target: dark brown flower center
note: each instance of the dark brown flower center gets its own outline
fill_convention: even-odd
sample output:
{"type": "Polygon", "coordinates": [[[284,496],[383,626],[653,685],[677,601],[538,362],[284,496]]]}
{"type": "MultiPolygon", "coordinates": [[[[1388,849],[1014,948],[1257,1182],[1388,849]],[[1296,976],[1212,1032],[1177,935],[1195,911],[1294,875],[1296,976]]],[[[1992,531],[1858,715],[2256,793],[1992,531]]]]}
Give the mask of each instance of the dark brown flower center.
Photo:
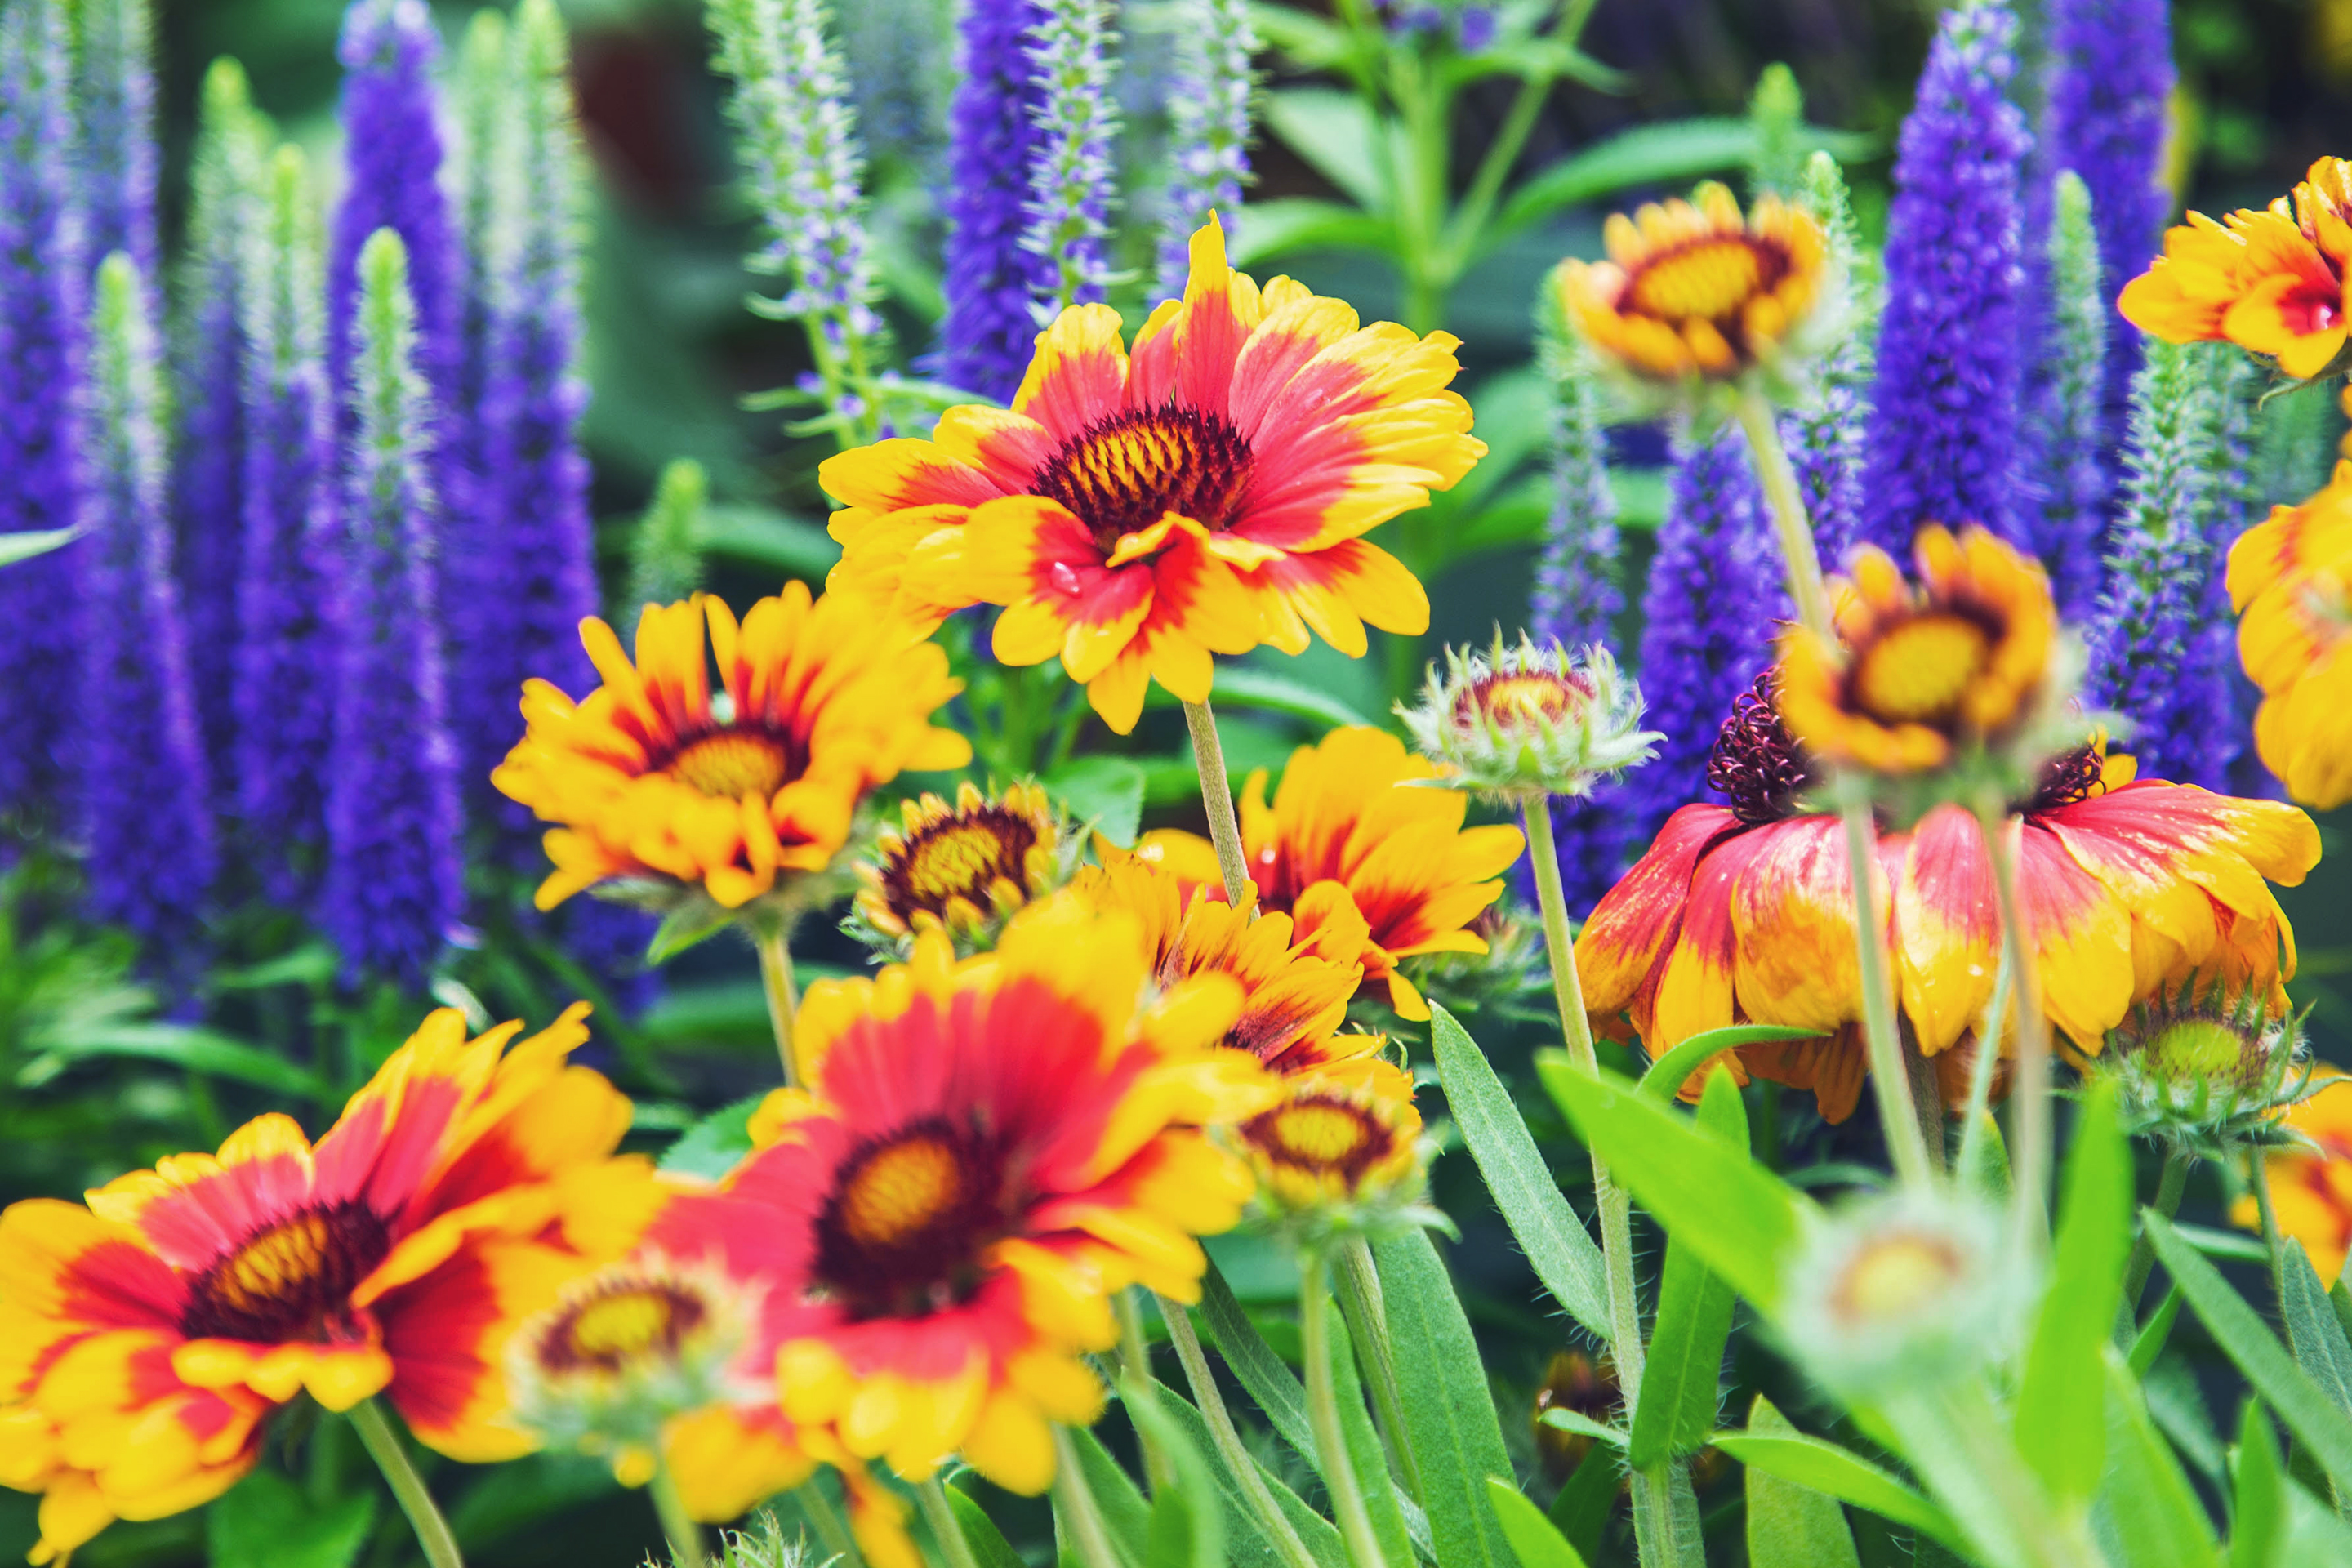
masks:
{"type": "Polygon", "coordinates": [[[1095,422],[1064,446],[1035,477],[1034,493],[1055,500],[1087,524],[1098,547],[1108,552],[1122,535],[1146,529],[1171,511],[1219,531],[1232,523],[1252,468],[1250,444],[1221,416],[1171,405],[1151,409],[1125,409],[1095,422]]]}
{"type": "Polygon", "coordinates": [[[803,764],[789,737],[761,729],[730,727],[712,731],[685,742],[648,770],[665,772],[706,796],[726,799],[770,796],[800,774],[803,764]]]}
{"type": "Polygon", "coordinates": [[[351,1337],[349,1294],[386,1257],[391,1240],[385,1221],[360,1203],[346,1203],[303,1210],[250,1236],[205,1268],[191,1284],[180,1327],[188,1338],[215,1337],[265,1342],[341,1340],[351,1337]]]}
{"type": "Polygon", "coordinates": [[[1740,695],[1720,730],[1707,763],[1706,776],[1710,785],[1725,796],[1736,817],[1744,825],[1756,826],[1797,815],[1799,795],[1814,780],[1802,753],[1780,720],[1773,696],[1771,670],[1758,677],[1750,691],[1740,695]]]}
{"type": "Polygon", "coordinates": [[[982,1256],[1009,1230],[1012,1194],[1003,1153],[993,1139],[942,1118],[929,1118],[864,1144],[843,1164],[818,1219],[814,1274],[818,1285],[856,1319],[919,1316],[965,1301],[982,1284],[982,1256]]]}
{"type": "Polygon", "coordinates": [[[960,897],[984,913],[991,909],[991,889],[999,879],[1024,888],[1028,857],[1039,840],[1036,822],[1025,814],[991,804],[956,813],[916,830],[881,864],[884,900],[891,912],[904,924],[919,910],[943,917],[950,903],[960,897]]]}
{"type": "Polygon", "coordinates": [[[2044,763],[2034,794],[2024,808],[2029,814],[2053,811],[2102,792],[2105,762],[2097,744],[2085,743],[2044,763]]]}
{"type": "Polygon", "coordinates": [[[614,1373],[631,1362],[650,1356],[674,1357],[682,1342],[710,1317],[709,1305],[700,1295],[673,1281],[641,1279],[617,1279],[562,1310],[538,1342],[535,1353],[542,1369],[551,1374],[583,1370],[614,1373]]]}

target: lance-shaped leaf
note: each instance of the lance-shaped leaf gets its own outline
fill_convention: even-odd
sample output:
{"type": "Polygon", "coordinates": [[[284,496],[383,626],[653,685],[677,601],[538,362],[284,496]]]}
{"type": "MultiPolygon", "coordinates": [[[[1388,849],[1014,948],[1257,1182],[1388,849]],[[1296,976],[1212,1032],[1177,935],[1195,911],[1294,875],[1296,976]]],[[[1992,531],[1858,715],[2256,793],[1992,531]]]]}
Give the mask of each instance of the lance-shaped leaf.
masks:
{"type": "MultiPolygon", "coordinates": [[[[1628,1461],[1634,1469],[1646,1470],[1668,1455],[1694,1452],[1704,1446],[1715,1424],[1718,1375],[1736,1302],[1731,1284],[1709,1270],[1685,1239],[1670,1234],[1661,1279],[1658,1311],[1630,1437],[1628,1461]]],[[[1696,1115],[1699,1127],[1745,1155],[1748,1150],[1748,1129],[1739,1088],[1727,1073],[1711,1074],[1696,1115]]]]}

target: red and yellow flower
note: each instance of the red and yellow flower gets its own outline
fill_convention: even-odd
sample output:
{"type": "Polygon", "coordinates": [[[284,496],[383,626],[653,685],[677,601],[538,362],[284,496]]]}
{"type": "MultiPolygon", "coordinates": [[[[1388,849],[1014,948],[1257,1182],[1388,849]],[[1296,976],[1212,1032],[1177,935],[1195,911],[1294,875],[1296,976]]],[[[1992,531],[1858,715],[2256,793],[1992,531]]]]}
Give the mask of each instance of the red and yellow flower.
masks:
{"type": "MultiPolygon", "coordinates": [[[[1736,1068],[1812,1089],[1832,1121],[1851,1113],[1867,1068],[1856,1034],[1861,1014],[1850,874],[1838,818],[1801,809],[1805,766],[1761,695],[1744,698],[1717,743],[1709,775],[1729,805],[1691,804],[1675,813],[1642,860],[1598,903],[1578,940],[1578,964],[1595,1024],[1626,1022],[1654,1057],[1699,1032],[1743,1021],[1820,1029],[1823,1038],[1741,1047],[1736,1068]]],[[[2131,763],[2088,746],[2053,765],[2013,826],[2019,877],[2048,1019],[2084,1055],[2095,1055],[2135,1002],[2191,981],[2269,991],[2278,1010],[2295,963],[2292,929],[2267,883],[2296,884],[2318,858],[2316,829],[2300,810],[2156,781],[2134,781],[2131,763]]],[[[1890,942],[1903,1021],[1923,1053],[1948,1069],[1971,1049],[2000,966],[1998,903],[1984,833],[1970,813],[1945,805],[1905,832],[1880,831],[1872,869],[1890,942]]]]}
{"type": "Polygon", "coordinates": [[[593,616],[581,623],[582,640],[604,683],[580,703],[542,679],[527,682],[522,705],[528,732],[491,776],[499,789],[554,826],[544,840],[554,868],[537,891],[542,910],[609,879],[643,879],[700,889],[721,906],[734,910],[774,889],[779,875],[824,870],[848,837],[856,810],[869,791],[904,771],[961,767],[971,754],[962,737],[930,724],[930,715],[959,690],[941,649],[915,642],[866,604],[813,598],[797,582],[757,603],[740,623],[723,601],[709,595],[643,613],[633,665],[608,625],[593,616]],[[708,666],[715,657],[722,689],[713,695],[708,666]]]}
{"type": "Polygon", "coordinates": [[[1385,1212],[1404,1208],[1421,1194],[1423,1170],[1418,1142],[1423,1125],[1407,1084],[1402,1096],[1318,1072],[1283,1080],[1281,1100],[1235,1128],[1234,1140],[1258,1177],[1260,1206],[1279,1225],[1285,1220],[1307,1222],[1344,1216],[1352,1226],[1381,1226],[1385,1212]]]}
{"type": "MultiPolygon", "coordinates": [[[[2326,1071],[2332,1081],[2284,1112],[2284,1124],[2312,1142],[2312,1150],[2273,1149],[2265,1154],[2265,1171],[2279,1233],[2302,1243],[2321,1279],[2332,1284],[2340,1275],[2352,1247],[2352,1078],[2326,1071]]],[[[2252,1230],[2260,1226],[2257,1201],[2250,1194],[2233,1205],[2231,1220],[2252,1230]]]]}
{"type": "Polygon", "coordinates": [[[2219,223],[2192,211],[2187,223],[2167,231],[2164,255],[2123,289],[2118,308],[2134,325],[2168,342],[2226,341],[2274,361],[2288,375],[2305,380],[2326,372],[2347,346],[2346,276],[2352,260],[2352,163],[2326,156],[2311,164],[2305,180],[2262,211],[2239,209],[2219,223]]]}
{"type": "MultiPolygon", "coordinates": [[[[1342,729],[1293,752],[1269,806],[1265,773],[1253,773],[1244,791],[1239,816],[1244,848],[1262,908],[1291,914],[1299,940],[1313,942],[1327,958],[1360,963],[1366,984],[1382,983],[1397,1013],[1409,1019],[1427,1019],[1427,1005],[1397,967],[1398,960],[1429,952],[1484,953],[1486,944],[1469,923],[1504,893],[1499,878],[1525,847],[1520,830],[1504,826],[1464,827],[1469,800],[1457,791],[1423,785],[1441,773],[1387,731],[1360,727],[1342,729]],[[1342,923],[1366,931],[1353,954],[1322,938],[1342,923]]],[[[1177,830],[1146,834],[1138,851],[1222,897],[1213,847],[1204,838],[1177,830]]]]}
{"type": "Polygon", "coordinates": [[[2264,694],[2253,724],[2257,752],[2294,800],[2329,810],[2352,799],[2352,465],[2347,465],[2333,483],[2297,507],[2275,507],[2269,519],[2242,534],[2230,551],[2227,586],[2241,617],[2237,642],[2244,669],[2264,694]]]}
{"type": "Polygon", "coordinates": [[[879,1459],[918,1479],[956,1453],[990,1480],[1026,1494],[1044,1490],[1055,1470],[1051,1426],[1093,1421],[1104,1392],[1082,1356],[1116,1344],[1112,1293],[1136,1283],[1183,1301],[1196,1299],[1206,1259],[1195,1237],[1231,1227],[1252,1193],[1247,1169],[1211,1140],[1207,1128],[1254,1115],[1274,1098],[1268,1077],[1249,1056],[1218,1047],[1239,1011],[1239,985],[1222,975],[1201,975],[1139,1005],[1150,974],[1136,921],[1062,895],[1017,916],[995,952],[957,963],[942,936],[919,937],[909,964],[813,986],[796,1022],[806,1090],[778,1090],[753,1120],[756,1152],[729,1178],[728,1193],[762,1210],[762,1222],[790,1253],[784,1277],[797,1282],[776,1310],[777,1383],[783,1412],[802,1433],[825,1433],[857,1460],[879,1459]]]}
{"type": "Polygon", "coordinates": [[[1065,877],[1063,826],[1058,813],[1037,784],[1015,784],[991,797],[966,782],[952,805],[933,794],[903,804],[901,827],[879,834],[871,858],[859,863],[858,917],[868,932],[901,943],[917,933],[936,929],[967,943],[992,931],[1011,913],[1051,889],[1065,877]]]}
{"type": "Polygon", "coordinates": [[[1802,210],[1769,195],[1757,202],[1746,219],[1728,188],[1712,182],[1699,186],[1693,198],[1644,205],[1632,217],[1612,214],[1604,227],[1607,261],[1566,261],[1553,280],[1566,320],[1609,361],[1650,380],[1729,379],[1776,360],[1820,306],[1834,280],[1828,240],[1819,224],[1802,210]]]}
{"type": "Polygon", "coordinates": [[[116,1518],[151,1519],[195,1506],[224,1490],[253,1464],[267,1417],[302,1391],[336,1412],[383,1393],[423,1443],[460,1460],[490,1461],[528,1452],[531,1441],[508,1422],[500,1356],[513,1324],[551,1300],[567,1279],[625,1248],[658,1199],[647,1166],[610,1157],[630,1121],[630,1104],[599,1075],[565,1060],[586,1037],[583,1004],[509,1051],[513,1023],[468,1042],[460,1014],[438,1011],[394,1054],[314,1147],[289,1117],[266,1114],[237,1130],[215,1154],[180,1154],[88,1194],[88,1205],[31,1199],[0,1214],[0,1483],[44,1492],[37,1563],[71,1552],[116,1518]]]}
{"type": "Polygon", "coordinates": [[[1223,233],[1213,218],[1192,240],[1192,275],[1182,300],[1162,302],[1127,349],[1117,311],[1097,303],[1069,308],[1046,330],[1011,410],[961,405],[943,414],[930,440],[894,439],[830,458],[819,470],[824,487],[845,504],[830,526],[845,552],[831,580],[835,591],[882,602],[926,629],[965,605],[1001,604],[992,646],[1002,662],[1031,666],[1056,657],[1115,731],[1132,730],[1151,679],[1188,702],[1208,700],[1214,654],[1237,655],[1264,643],[1300,653],[1312,631],[1352,658],[1366,652],[1364,624],[1411,635],[1426,630],[1429,605],[1418,581],[1364,534],[1459,480],[1486,448],[1470,435],[1470,406],[1448,387],[1458,370],[1454,337],[1360,321],[1352,309],[1280,277],[1262,287],[1227,266],[1223,233]]]}

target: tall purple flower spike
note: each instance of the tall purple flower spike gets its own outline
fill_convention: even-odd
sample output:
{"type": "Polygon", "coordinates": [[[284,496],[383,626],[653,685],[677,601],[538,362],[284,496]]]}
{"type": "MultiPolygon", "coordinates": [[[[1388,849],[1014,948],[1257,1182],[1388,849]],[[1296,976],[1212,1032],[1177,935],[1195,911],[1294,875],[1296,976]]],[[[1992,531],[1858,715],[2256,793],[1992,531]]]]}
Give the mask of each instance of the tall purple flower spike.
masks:
{"type": "Polygon", "coordinates": [[[173,499],[193,685],[208,760],[216,775],[227,773],[232,740],[231,686],[236,642],[246,467],[249,295],[266,198],[267,130],[249,100],[245,73],[235,60],[215,60],[205,80],[194,170],[188,251],[180,271],[176,353],[179,427],[173,499]]]}
{"type": "Polygon", "coordinates": [[[1027,41],[1041,83],[1043,98],[1036,110],[1039,137],[1031,154],[1029,226],[1024,243],[1047,262],[1049,268],[1038,303],[1045,312],[1105,300],[1108,268],[1106,242],[1117,190],[1112,159],[1118,124],[1118,107],[1110,89],[1110,55],[1114,43],[1110,0],[1044,0],[1043,12],[1027,41]]]}
{"type": "Polygon", "coordinates": [[[1159,295],[1169,298],[1181,296],[1189,279],[1189,237],[1215,212],[1232,242],[1244,188],[1250,178],[1252,59],[1258,45],[1244,0],[1195,0],[1183,10],[1176,47],[1179,73],[1169,96],[1171,184],[1159,249],[1159,295]]]}
{"type": "Polygon", "coordinates": [[[1774,628],[1790,614],[1773,539],[1743,434],[1729,428],[1700,447],[1678,440],[1644,601],[1639,678],[1648,706],[1643,722],[1667,736],[1653,762],[1626,774],[1616,793],[1616,812],[1627,851],[1643,849],[1675,807],[1706,797],[1706,766],[1722,721],[1770,660],[1774,628]]]}
{"type": "Polygon", "coordinates": [[[1945,13],[1900,137],[1885,257],[1885,300],[1867,443],[1863,539],[1905,556],[1921,523],[1981,524],[2014,542],[2024,542],[2015,508],[2021,385],[2021,181],[2030,141],[2021,114],[2003,97],[2013,73],[2014,17],[2000,0],[1977,0],[1945,13]]]}
{"type": "Polygon", "coordinates": [[[266,895],[284,908],[309,908],[326,861],[325,782],[332,738],[336,650],[331,622],[336,561],[331,397],[324,363],[323,244],[302,153],[291,146],[278,150],[268,175],[268,198],[251,269],[253,293],[244,401],[247,411],[237,647],[234,667],[235,765],[240,814],[257,828],[247,841],[266,895]]]}
{"type": "Polygon", "coordinates": [[[388,227],[369,238],[360,255],[351,391],[359,426],[342,494],[335,717],[325,808],[331,854],[320,910],[320,924],[338,945],[349,974],[386,977],[418,990],[460,914],[462,896],[456,753],[444,722],[444,672],[430,556],[435,503],[423,435],[429,394],[415,362],[418,340],[404,245],[388,227]]]}
{"type": "Polygon", "coordinates": [[[159,419],[163,402],[156,337],[146,310],[152,292],[127,255],[119,251],[101,264],[95,281],[89,384],[89,482],[82,503],[87,548],[81,552],[81,657],[76,749],[77,811],[88,852],[89,904],[95,919],[128,927],[143,941],[148,964],[177,984],[194,977],[203,910],[215,867],[207,772],[190,693],[184,634],[171,565],[172,542],[164,504],[166,472],[159,419]]]}
{"type": "MultiPolygon", "coordinates": [[[[0,533],[45,532],[74,527],[79,510],[79,419],[87,327],[82,230],[68,169],[56,150],[72,142],[70,57],[61,0],[21,0],[0,9],[0,533]]],[[[76,687],[73,613],[75,561],[86,541],[0,569],[0,810],[27,810],[58,804],[76,687]]]]}
{"type": "Polygon", "coordinates": [[[73,101],[79,122],[74,142],[87,225],[87,258],[93,267],[118,249],[129,253],[143,287],[155,288],[159,277],[156,220],[158,172],[153,21],[149,0],[79,0],[73,13],[78,26],[78,56],[73,101]]]}
{"type": "Polygon", "coordinates": [[[1035,0],[966,6],[961,25],[960,79],[950,110],[950,176],[944,203],[948,225],[943,272],[942,373],[945,382],[982,396],[1007,402],[1024,375],[1038,329],[1031,302],[1049,287],[1055,271],[1047,259],[1024,247],[1033,160],[1042,137],[1036,121],[1044,98],[1043,83],[1027,45],[1030,32],[1045,16],[1035,0]]]}

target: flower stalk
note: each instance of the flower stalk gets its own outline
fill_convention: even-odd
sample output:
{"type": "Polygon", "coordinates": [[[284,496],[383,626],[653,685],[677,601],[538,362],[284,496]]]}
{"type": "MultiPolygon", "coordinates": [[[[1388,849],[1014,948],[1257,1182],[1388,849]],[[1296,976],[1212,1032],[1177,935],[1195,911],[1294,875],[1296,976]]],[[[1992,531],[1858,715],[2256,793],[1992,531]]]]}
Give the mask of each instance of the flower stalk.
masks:
{"type": "Polygon", "coordinates": [[[945,1487],[935,1474],[920,1482],[915,1488],[918,1502],[950,1568],[979,1568],[978,1561],[945,1493],[945,1487]]]}
{"type": "Polygon", "coordinates": [[[376,1463],[411,1525],[430,1568],[463,1568],[463,1560],[453,1531],[406,1453],[399,1436],[379,1403],[371,1397],[352,1407],[348,1417],[364,1447],[376,1463]]]}
{"type": "Polygon", "coordinates": [[[1108,1527],[1084,1475],[1077,1449],[1067,1427],[1057,1425],[1053,1428],[1056,1462],[1053,1489],[1058,1512],[1071,1534],[1075,1556],[1083,1568],[1120,1568],[1120,1562],[1109,1536],[1108,1527]]]}
{"type": "Polygon", "coordinates": [[[1392,1451],[1405,1488],[1417,1498],[1423,1490],[1417,1461],[1405,1436],[1400,1385],[1380,1281],[1368,1245],[1360,1236],[1349,1238],[1341,1247],[1336,1293],[1351,1332],[1369,1351],[1370,1384],[1377,1415],[1391,1437],[1392,1451]]]}
{"type": "Polygon", "coordinates": [[[1236,908],[1242,907],[1250,880],[1222,746],[1212,710],[1207,702],[1187,702],[1183,706],[1199,775],[1207,818],[1227,897],[1236,908]]]}
{"type": "MultiPolygon", "coordinates": [[[[1156,1397],[1149,1346],[1145,1336],[1141,1308],[1141,1287],[1131,1287],[1117,1295],[1116,1303],[1120,1333],[1120,1354],[1124,1381],[1131,1386],[1123,1391],[1123,1396],[1137,1402],[1153,1402],[1156,1397]]],[[[1176,1482],[1175,1468],[1164,1449],[1145,1424],[1138,1421],[1136,1433],[1150,1496],[1157,1498],[1176,1482]]]]}
{"type": "MultiPolygon", "coordinates": [[[[2139,1229],[2126,1264],[2118,1333],[2126,1336],[2136,1329],[2137,1309],[2153,1268],[2155,1250],[2144,1224],[2139,1229]]],[[[2158,1188],[2150,1207],[2168,1221],[2177,1214],[2184,1194],[2187,1179],[2195,1157],[2179,1143],[2168,1143],[2158,1188]]],[[[2263,1193],[2267,1195],[2266,1182],[2263,1193]]]]}
{"type": "Polygon", "coordinates": [[[2052,1160],[2049,1104],[2051,1040],[2034,958],[2023,939],[2023,913],[2017,889],[2016,858],[2005,804],[1990,798],[1979,802],[1977,813],[1988,847],[2001,920],[2004,960],[2011,972],[2019,1053],[2011,1100],[2016,1131],[2012,1197],[2020,1243],[2042,1235],[2046,1226],[2045,1196],[2052,1160]]]}
{"type": "Polygon", "coordinates": [[[759,954],[764,995],[786,1087],[798,1088],[800,1081],[794,1043],[794,1022],[798,1003],[794,972],[788,943],[788,927],[782,920],[771,919],[755,924],[752,937],[759,954]]]}
{"type": "Polygon", "coordinates": [[[670,1548],[673,1568],[705,1568],[706,1561],[701,1530],[685,1506],[675,1478],[667,1464],[656,1467],[649,1483],[649,1490],[660,1524],[670,1548]]]}
{"type": "Polygon", "coordinates": [[[1391,1568],[1382,1553],[1345,1446],[1330,1363],[1328,1262],[1321,1248],[1309,1247],[1300,1257],[1301,1347],[1305,1366],[1306,1405],[1310,1428],[1339,1527],[1354,1568],[1391,1568]]]}
{"type": "Polygon", "coordinates": [[[1255,1459],[1251,1456],[1235,1427],[1187,1310],[1181,1304],[1160,1297],[1159,1305],[1199,1409],[1221,1459],[1241,1488],[1260,1525],[1287,1568],[1316,1568],[1316,1561],[1276,1500],[1255,1459]]]}

